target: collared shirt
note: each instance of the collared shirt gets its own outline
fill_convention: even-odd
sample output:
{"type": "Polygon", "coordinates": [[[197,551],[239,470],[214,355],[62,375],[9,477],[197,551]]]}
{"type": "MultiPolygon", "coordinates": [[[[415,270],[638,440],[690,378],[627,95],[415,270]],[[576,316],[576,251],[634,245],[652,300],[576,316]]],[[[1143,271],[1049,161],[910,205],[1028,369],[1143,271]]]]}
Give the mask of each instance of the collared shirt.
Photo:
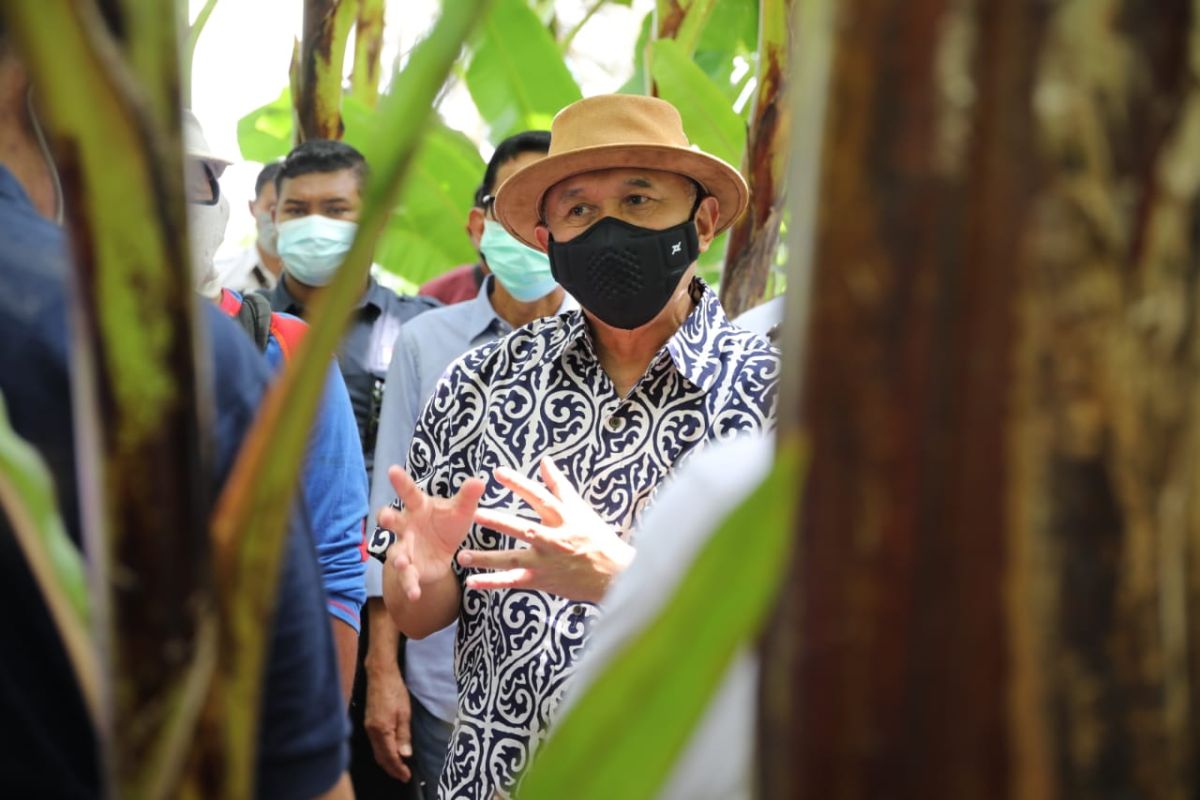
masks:
{"type": "Polygon", "coordinates": [[[262,264],[257,246],[253,245],[232,255],[216,259],[214,264],[219,286],[243,293],[273,288],[278,282],[279,278],[262,264]]]}
{"type": "MultiPolygon", "coordinates": [[[[627,537],[655,489],[682,459],[704,443],[772,425],[780,365],[777,351],[761,338],[730,325],[713,292],[697,279],[691,287],[696,307],[651,362],[644,375],[626,397],[620,397],[598,360],[590,330],[579,310],[544,319],[464,355],[449,370],[420,417],[408,458],[413,477],[428,494],[449,497],[470,476],[483,476],[488,482],[480,505],[533,517],[531,510],[492,476],[501,465],[535,478],[541,457],[550,456],[600,517],[627,537]]],[[[479,591],[463,588],[456,655],[459,707],[449,758],[440,786],[441,797],[491,798],[495,791],[507,793],[515,776],[535,751],[570,680],[598,608],[537,590],[479,591]]],[[[473,524],[464,548],[498,550],[527,546],[496,532],[473,524]]],[[[471,573],[454,565],[460,579],[471,573]]]]}
{"type": "MultiPolygon", "coordinates": [[[[371,490],[371,509],[377,509],[395,500],[395,493],[386,475],[386,468],[393,464],[405,464],[414,429],[422,409],[450,364],[468,350],[495,340],[511,331],[511,326],[496,313],[490,298],[494,278],[489,274],[473,300],[429,311],[402,326],[396,341],[381,409],[375,459],[380,466],[373,478],[371,490]]],[[[453,722],[457,705],[453,663],[455,625],[420,640],[406,642],[405,673],[409,690],[434,715],[447,722],[453,722]]],[[[368,598],[382,596],[382,564],[371,558],[367,566],[366,589],[368,598]]],[[[577,307],[573,299],[565,295],[557,314],[577,307]]]]}
{"type": "MultiPolygon", "coordinates": [[[[439,306],[437,301],[429,298],[401,296],[382,286],[371,276],[365,292],[360,297],[339,347],[338,360],[358,425],[364,459],[369,479],[372,472],[379,410],[393,346],[402,323],[423,312],[439,306]]],[[[262,293],[268,298],[273,310],[304,317],[304,306],[287,290],[285,281],[281,279],[274,289],[262,293]]]]}

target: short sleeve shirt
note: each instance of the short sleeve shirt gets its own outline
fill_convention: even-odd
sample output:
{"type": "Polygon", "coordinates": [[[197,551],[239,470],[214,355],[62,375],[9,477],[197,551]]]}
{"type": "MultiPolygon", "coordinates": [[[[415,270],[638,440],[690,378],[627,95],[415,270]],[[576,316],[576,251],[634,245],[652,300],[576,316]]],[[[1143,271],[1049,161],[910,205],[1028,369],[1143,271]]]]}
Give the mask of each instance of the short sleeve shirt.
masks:
{"type": "MultiPolygon", "coordinates": [[[[409,456],[410,472],[427,493],[448,497],[470,476],[481,475],[488,483],[479,506],[537,517],[491,476],[502,465],[534,478],[542,456],[550,456],[601,518],[627,536],[658,485],[689,454],[705,443],[744,432],[762,430],[772,425],[779,372],[778,352],[763,339],[730,325],[714,293],[697,279],[691,288],[695,309],[652,361],[631,394],[621,398],[599,363],[589,329],[580,310],[540,320],[468,353],[452,365],[436,389],[417,426],[409,456]]],[[[598,612],[596,606],[539,591],[519,590],[485,591],[463,589],[455,663],[460,709],[439,790],[443,798],[491,798],[496,791],[506,794],[542,739],[598,612]]],[[[527,546],[493,530],[472,526],[464,548],[500,550],[527,546]]],[[[456,566],[460,579],[473,572],[456,566]]]]}

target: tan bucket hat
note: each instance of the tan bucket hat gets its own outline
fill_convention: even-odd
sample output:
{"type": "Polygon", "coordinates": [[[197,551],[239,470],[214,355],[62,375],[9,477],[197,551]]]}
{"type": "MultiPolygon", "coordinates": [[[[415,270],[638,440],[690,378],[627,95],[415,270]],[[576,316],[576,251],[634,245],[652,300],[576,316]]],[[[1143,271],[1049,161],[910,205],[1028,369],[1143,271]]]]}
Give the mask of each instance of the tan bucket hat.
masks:
{"type": "Polygon", "coordinates": [[[669,102],[646,96],[614,94],[585,98],[562,109],[554,118],[551,128],[551,141],[548,156],[525,167],[506,180],[497,193],[494,213],[509,233],[535,249],[540,249],[534,235],[545,193],[558,182],[575,175],[596,170],[627,167],[653,169],[681,174],[698,182],[706,194],[717,197],[720,209],[716,233],[725,230],[742,214],[748,203],[748,187],[737,168],[688,144],[679,113],[669,102]]]}

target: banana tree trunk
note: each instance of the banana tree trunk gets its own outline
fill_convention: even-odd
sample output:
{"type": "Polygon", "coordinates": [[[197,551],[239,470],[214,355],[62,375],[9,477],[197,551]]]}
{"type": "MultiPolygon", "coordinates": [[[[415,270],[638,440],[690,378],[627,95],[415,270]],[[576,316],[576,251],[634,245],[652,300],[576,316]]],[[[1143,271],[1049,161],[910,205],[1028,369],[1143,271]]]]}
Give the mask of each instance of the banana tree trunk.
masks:
{"type": "Polygon", "coordinates": [[[814,275],[802,402],[787,411],[807,429],[814,451],[791,583],[764,648],[762,781],[764,797],[960,798],[1196,797],[1197,641],[1200,623],[1200,409],[1197,405],[1200,151],[1200,9],[1185,0],[991,4],[940,0],[873,3],[849,0],[824,31],[834,50],[816,204],[793,224],[816,228],[806,262],[814,275]]]}
{"type": "Polygon", "coordinates": [[[792,0],[761,0],[760,17],[758,82],[742,169],[750,188],[750,207],[731,231],[721,282],[721,303],[732,318],[761,302],[767,290],[768,278],[775,259],[786,196],[786,180],[789,158],[789,131],[791,111],[788,101],[789,49],[792,0]]]}
{"type": "Polygon", "coordinates": [[[100,731],[111,795],[160,797],[172,793],[215,661],[215,612],[206,522],[208,504],[197,392],[193,308],[184,212],[173,0],[109,7],[108,24],[79,4],[59,4],[52,10],[20,3],[5,7],[6,17],[23,49],[50,133],[66,201],[67,225],[75,246],[77,321],[73,389],[81,439],[80,478],[90,562],[99,574],[92,584],[105,589],[93,609],[101,623],[106,663],[100,731]]]}
{"type": "Polygon", "coordinates": [[[355,27],[355,40],[354,65],[351,80],[351,91],[353,96],[368,107],[373,108],[377,105],[379,96],[381,54],[383,39],[385,5],[383,0],[359,0],[358,16],[355,27]]]}
{"type": "Polygon", "coordinates": [[[297,120],[296,136],[300,142],[312,139],[340,139],[344,129],[341,114],[341,107],[344,59],[349,32],[357,18],[359,0],[304,0],[303,35],[296,66],[294,102],[297,120]]]}

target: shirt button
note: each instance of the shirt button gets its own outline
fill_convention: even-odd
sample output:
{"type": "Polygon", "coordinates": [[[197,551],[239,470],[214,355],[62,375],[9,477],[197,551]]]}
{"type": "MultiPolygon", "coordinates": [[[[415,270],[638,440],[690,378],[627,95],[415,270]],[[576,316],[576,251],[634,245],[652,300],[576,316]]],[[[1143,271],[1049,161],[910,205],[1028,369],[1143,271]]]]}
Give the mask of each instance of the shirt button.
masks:
{"type": "Polygon", "coordinates": [[[579,618],[585,616],[586,610],[583,605],[575,605],[572,609],[572,617],[579,618]]]}
{"type": "Polygon", "coordinates": [[[610,429],[616,431],[620,426],[620,421],[617,417],[613,416],[608,419],[607,424],[610,429]]]}

